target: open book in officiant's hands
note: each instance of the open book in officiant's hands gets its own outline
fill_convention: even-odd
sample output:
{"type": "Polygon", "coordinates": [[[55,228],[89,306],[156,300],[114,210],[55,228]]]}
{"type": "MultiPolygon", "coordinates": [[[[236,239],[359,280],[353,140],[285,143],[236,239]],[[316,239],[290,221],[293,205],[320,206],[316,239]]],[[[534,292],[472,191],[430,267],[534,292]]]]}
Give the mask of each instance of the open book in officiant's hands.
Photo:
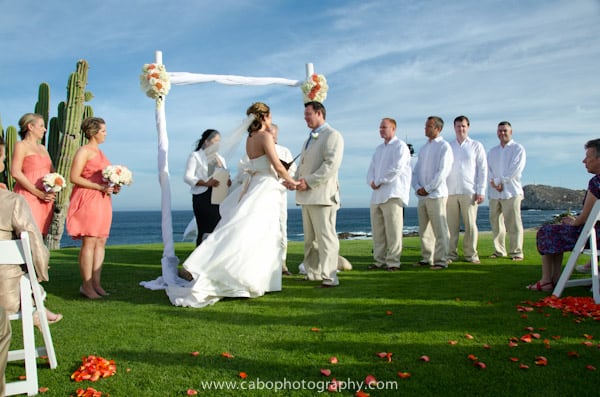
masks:
{"type": "Polygon", "coordinates": [[[299,153],[297,156],[292,159],[292,161],[288,162],[285,161],[280,159],[281,164],[283,165],[286,170],[290,170],[289,169],[291,166],[300,155],[299,153]]]}
{"type": "Polygon", "coordinates": [[[211,177],[219,182],[218,186],[212,188],[211,201],[212,204],[219,204],[223,202],[228,193],[229,189],[228,185],[229,177],[229,170],[222,168],[216,168],[212,176],[211,177]]]}

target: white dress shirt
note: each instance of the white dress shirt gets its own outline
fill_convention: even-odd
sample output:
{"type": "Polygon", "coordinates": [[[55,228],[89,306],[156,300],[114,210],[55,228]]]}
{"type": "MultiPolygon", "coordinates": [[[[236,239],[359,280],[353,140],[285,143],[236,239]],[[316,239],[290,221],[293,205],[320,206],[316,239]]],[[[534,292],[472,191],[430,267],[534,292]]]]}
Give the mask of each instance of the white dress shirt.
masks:
{"type": "Polygon", "coordinates": [[[487,162],[485,150],[482,144],[468,137],[461,144],[456,140],[450,143],[453,155],[453,164],[449,175],[447,179],[448,191],[449,195],[472,195],[477,194],[485,197],[487,185],[487,162]]]}
{"type": "Polygon", "coordinates": [[[448,142],[444,140],[440,135],[433,140],[430,140],[420,149],[417,162],[413,170],[412,179],[412,185],[415,192],[422,187],[429,194],[426,196],[418,196],[419,200],[426,198],[436,199],[448,196],[448,188],[446,182],[447,178],[452,166],[453,159],[452,150],[448,142]]]}
{"type": "MultiPolygon", "coordinates": [[[[210,178],[208,171],[209,164],[204,150],[200,149],[200,150],[192,152],[188,158],[186,168],[184,175],[184,182],[191,186],[190,191],[193,194],[201,194],[207,191],[208,187],[206,186],[196,186],[196,184],[199,180],[208,181],[210,178]]],[[[216,154],[217,157],[225,169],[226,164],[224,159],[220,155],[216,154]]]]}
{"type": "Polygon", "coordinates": [[[507,199],[524,194],[521,181],[521,177],[526,163],[526,154],[523,146],[511,140],[503,147],[499,145],[491,149],[487,156],[489,175],[489,179],[494,181],[496,185],[503,184],[503,191],[499,192],[491,186],[489,189],[489,199],[507,199]]]}
{"type": "Polygon", "coordinates": [[[394,136],[389,143],[382,143],[377,147],[370,164],[367,175],[367,184],[382,185],[377,189],[372,190],[371,200],[371,204],[381,204],[386,202],[391,198],[401,198],[404,207],[408,205],[409,199],[411,176],[412,171],[410,163],[411,159],[410,152],[406,143],[394,136]]]}

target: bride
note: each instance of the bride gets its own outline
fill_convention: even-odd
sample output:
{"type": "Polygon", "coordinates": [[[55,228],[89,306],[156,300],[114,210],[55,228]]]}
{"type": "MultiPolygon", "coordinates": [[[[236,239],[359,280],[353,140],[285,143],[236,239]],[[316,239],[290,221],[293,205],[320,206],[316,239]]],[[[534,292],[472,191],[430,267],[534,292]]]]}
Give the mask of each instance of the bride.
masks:
{"type": "Polygon", "coordinates": [[[246,142],[246,152],[250,160],[244,170],[245,181],[230,193],[220,207],[221,219],[215,229],[201,245],[197,247],[185,261],[182,266],[193,275],[193,280],[184,286],[168,286],[166,291],[172,304],[178,306],[201,307],[214,304],[223,297],[239,297],[252,298],[261,296],[268,292],[281,290],[281,233],[279,221],[279,208],[284,188],[278,181],[278,176],[284,179],[288,184],[297,185],[287,172],[277,155],[273,138],[269,131],[271,124],[271,115],[269,107],[263,103],[258,102],[251,105],[246,112],[249,124],[246,142]]]}

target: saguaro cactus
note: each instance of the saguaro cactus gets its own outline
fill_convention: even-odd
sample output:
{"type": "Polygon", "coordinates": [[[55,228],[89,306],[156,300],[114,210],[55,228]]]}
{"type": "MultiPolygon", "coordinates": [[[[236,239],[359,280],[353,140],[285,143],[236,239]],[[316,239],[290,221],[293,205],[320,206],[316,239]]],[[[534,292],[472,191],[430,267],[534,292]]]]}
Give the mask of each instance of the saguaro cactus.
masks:
{"type": "Polygon", "coordinates": [[[12,155],[14,148],[14,146],[17,141],[17,129],[13,126],[9,126],[6,130],[4,136],[5,141],[6,161],[6,184],[9,190],[13,190],[15,182],[14,178],[11,176],[10,171],[12,163],[12,155]]]}
{"type": "MultiPolygon", "coordinates": [[[[81,59],[77,64],[76,71],[70,75],[67,87],[67,100],[63,103],[59,104],[57,122],[60,138],[58,154],[55,163],[56,170],[68,181],[70,180],[70,170],[75,152],[81,145],[81,125],[86,107],[84,103],[87,97],[91,99],[91,94],[86,94],[85,89],[87,85],[88,65],[87,61],[81,59]]],[[[52,222],[45,242],[51,250],[60,248],[60,241],[63,235],[66,216],[68,210],[69,200],[72,189],[72,184],[68,183],[57,195],[52,222]]],[[[53,126],[55,121],[50,121],[53,126]]]]}
{"type": "MultiPolygon", "coordinates": [[[[35,106],[34,112],[41,115],[43,118],[45,127],[48,127],[49,114],[50,100],[50,86],[46,83],[41,83],[38,90],[38,100],[35,106]]],[[[45,146],[46,140],[46,136],[44,136],[41,143],[45,146]]]]}

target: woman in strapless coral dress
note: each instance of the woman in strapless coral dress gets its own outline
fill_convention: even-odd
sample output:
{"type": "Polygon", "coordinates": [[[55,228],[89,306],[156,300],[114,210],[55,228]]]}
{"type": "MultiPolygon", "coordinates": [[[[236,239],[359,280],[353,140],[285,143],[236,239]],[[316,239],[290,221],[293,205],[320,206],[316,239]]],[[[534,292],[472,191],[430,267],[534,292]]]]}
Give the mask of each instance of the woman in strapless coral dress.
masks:
{"type": "Polygon", "coordinates": [[[39,143],[46,131],[42,116],[34,113],[28,113],[23,116],[19,122],[20,126],[19,134],[21,138],[20,142],[15,143],[12,159],[11,174],[16,180],[14,192],[23,195],[28,203],[37,225],[42,235],[47,236],[52,218],[52,213],[56,196],[55,192],[47,192],[43,185],[42,180],[45,175],[55,171],[45,146],[39,143]]]}
{"type": "Polygon", "coordinates": [[[82,279],[80,293],[90,299],[98,299],[109,294],[101,287],[101,272],[104,259],[105,246],[109,235],[112,219],[112,201],[111,194],[119,190],[118,185],[112,187],[103,179],[102,172],[110,163],[99,148],[99,144],[104,142],[106,137],[106,127],[103,118],[91,117],[83,121],[82,130],[89,140],[87,144],[79,148],[74,157],[70,174],[70,179],[74,186],[71,196],[66,224],[68,234],[75,239],[83,239],[79,259],[80,271],[82,279]]]}

